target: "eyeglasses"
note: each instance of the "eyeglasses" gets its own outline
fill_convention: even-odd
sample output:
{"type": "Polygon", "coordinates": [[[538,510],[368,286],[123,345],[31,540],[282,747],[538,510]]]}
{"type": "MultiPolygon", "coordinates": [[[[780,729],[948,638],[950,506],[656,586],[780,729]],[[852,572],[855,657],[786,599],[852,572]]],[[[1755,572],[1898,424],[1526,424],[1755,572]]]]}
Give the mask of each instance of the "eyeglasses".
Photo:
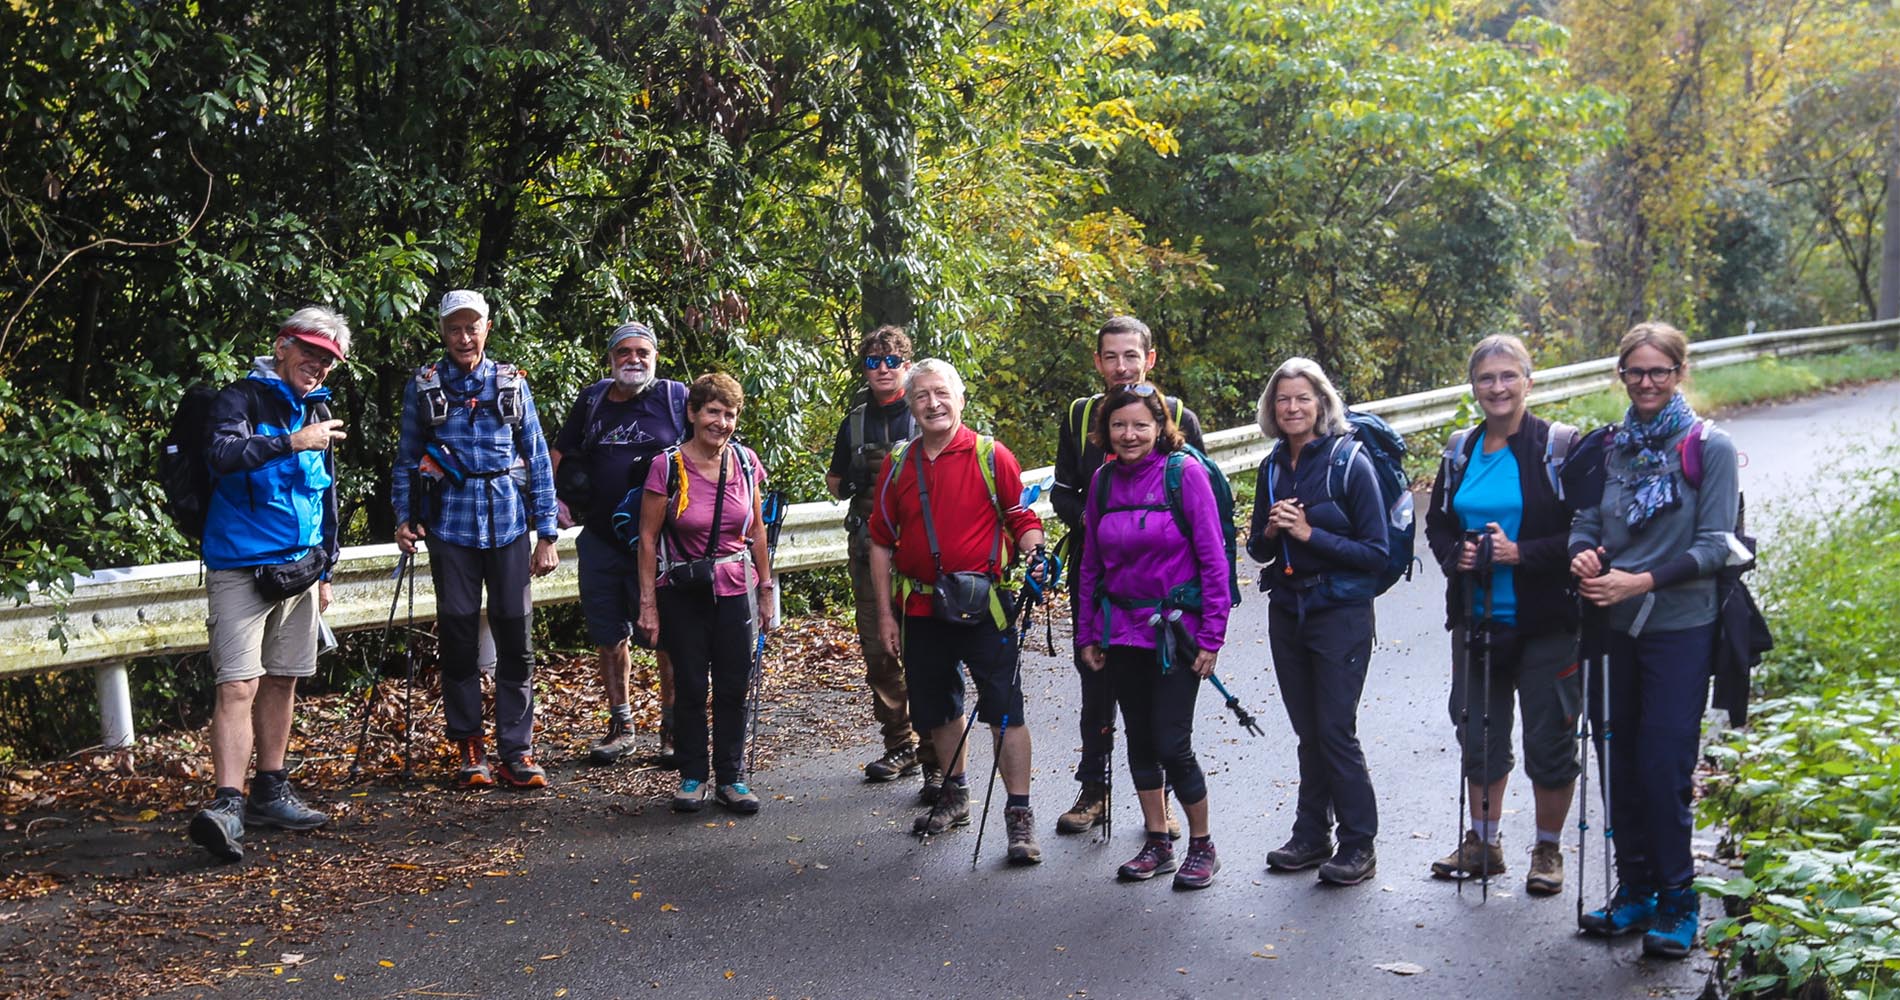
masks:
{"type": "Polygon", "coordinates": [[[894,354],[888,354],[881,356],[867,356],[862,359],[864,368],[868,371],[875,371],[881,366],[895,371],[905,364],[906,360],[894,354]]]}
{"type": "Polygon", "coordinates": [[[1138,397],[1145,398],[1155,395],[1157,391],[1154,385],[1144,382],[1123,386],[1123,390],[1138,397]]]}
{"type": "Polygon", "coordinates": [[[1499,386],[1510,388],[1516,386],[1524,377],[1520,372],[1513,370],[1508,370],[1503,372],[1489,373],[1476,377],[1473,381],[1473,385],[1480,389],[1489,389],[1499,386]]]}
{"type": "Polygon", "coordinates": [[[1625,385],[1636,386],[1647,380],[1659,385],[1680,371],[1681,364],[1664,367],[1644,368],[1618,367],[1618,374],[1625,385]]]}

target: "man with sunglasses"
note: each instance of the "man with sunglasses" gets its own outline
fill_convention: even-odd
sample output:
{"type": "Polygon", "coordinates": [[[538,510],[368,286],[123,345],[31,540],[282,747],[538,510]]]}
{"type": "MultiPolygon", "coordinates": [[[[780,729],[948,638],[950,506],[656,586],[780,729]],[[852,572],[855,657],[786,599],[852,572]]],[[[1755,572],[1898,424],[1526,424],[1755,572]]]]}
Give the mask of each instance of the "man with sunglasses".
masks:
{"type": "MultiPolygon", "coordinates": [[[[1083,751],[1074,778],[1082,785],[1075,804],[1057,819],[1058,833],[1081,833],[1105,822],[1116,709],[1108,672],[1091,670],[1076,652],[1074,662],[1080,680],[1081,698],[1079,725],[1083,751]]],[[[1074,400],[1059,431],[1054,483],[1050,493],[1051,504],[1068,531],[1063,558],[1067,565],[1080,567],[1084,544],[1083,517],[1092,477],[1106,459],[1103,450],[1088,438],[1088,428],[1104,393],[1074,400]]],[[[1106,389],[1145,382],[1158,357],[1148,325],[1131,316],[1115,316],[1098,328],[1093,363],[1106,389]]],[[[1203,448],[1202,429],[1197,415],[1177,398],[1165,402],[1187,442],[1198,450],[1203,448]]],[[[1072,625],[1082,595],[1071,594],[1072,625]]],[[[1169,831],[1178,837],[1178,825],[1170,814],[1169,831]]]]}
{"type": "Polygon", "coordinates": [[[907,689],[902,664],[884,648],[877,631],[880,602],[889,602],[889,594],[875,589],[870,576],[868,520],[872,505],[872,484],[892,446],[917,435],[903,389],[913,350],[907,334],[898,326],[884,325],[863,337],[857,351],[866,386],[861,402],[850,410],[837,432],[826,477],[827,487],[835,498],[850,501],[847,519],[849,570],[854,596],[858,632],[874,716],[880,727],[885,749],[882,755],[862,766],[867,781],[882,782],[923,770],[922,800],[932,801],[941,785],[942,771],[930,740],[919,741],[909,717],[907,689]]]}

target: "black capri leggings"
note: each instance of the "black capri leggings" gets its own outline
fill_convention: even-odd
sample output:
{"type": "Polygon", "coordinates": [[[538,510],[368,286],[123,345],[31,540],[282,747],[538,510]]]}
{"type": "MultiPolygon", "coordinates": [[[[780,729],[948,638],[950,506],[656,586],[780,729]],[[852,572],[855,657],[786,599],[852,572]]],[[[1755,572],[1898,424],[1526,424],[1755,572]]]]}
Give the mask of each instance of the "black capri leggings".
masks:
{"type": "Polygon", "coordinates": [[[1122,712],[1130,770],[1136,789],[1143,791],[1160,790],[1166,780],[1184,805],[1192,805],[1206,798],[1206,781],[1191,744],[1193,721],[1201,679],[1189,666],[1198,652],[1190,646],[1179,651],[1175,667],[1163,675],[1154,649],[1128,646],[1108,646],[1105,666],[1122,712]]]}

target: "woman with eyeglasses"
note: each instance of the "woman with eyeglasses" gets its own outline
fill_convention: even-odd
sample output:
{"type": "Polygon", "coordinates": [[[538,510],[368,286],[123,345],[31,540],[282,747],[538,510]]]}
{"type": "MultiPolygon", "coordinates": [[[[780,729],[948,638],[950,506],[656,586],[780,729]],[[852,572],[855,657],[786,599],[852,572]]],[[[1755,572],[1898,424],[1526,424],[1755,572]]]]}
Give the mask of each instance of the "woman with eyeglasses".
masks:
{"type": "Polygon", "coordinates": [[[1361,883],[1376,873],[1377,802],[1356,730],[1358,706],[1367,674],[1373,639],[1376,575],[1386,566],[1388,546],[1384,506],[1371,461],[1352,439],[1343,401],[1318,363],[1294,357],[1283,363],[1270,379],[1258,402],[1258,423],[1265,437],[1278,440],[1260,468],[1247,554],[1265,565],[1261,585],[1268,590],[1269,641],[1282,699],[1297,739],[1300,783],[1292,837],[1266,857],[1273,871],[1294,871],[1317,866],[1321,881],[1344,885],[1361,883]]]}
{"type": "Polygon", "coordinates": [[[1201,889],[1211,884],[1220,866],[1210,835],[1206,780],[1192,748],[1193,716],[1202,679],[1211,674],[1224,640],[1231,597],[1223,524],[1207,470],[1183,451],[1184,440],[1159,392],[1149,382],[1110,387],[1098,411],[1090,437],[1110,458],[1094,474],[1086,499],[1083,521],[1088,539],[1077,578],[1078,610],[1076,641],[1082,662],[1093,671],[1106,670],[1124,721],[1129,765],[1147,831],[1140,851],[1116,871],[1123,881],[1144,881],[1172,870],[1176,889],[1201,889]],[[1186,857],[1177,862],[1169,834],[1165,798],[1170,784],[1187,817],[1190,837],[1186,857]],[[1178,502],[1170,500],[1169,482],[1177,484],[1178,502]]]}
{"type": "Polygon", "coordinates": [[[1606,905],[1580,917],[1583,930],[1605,935],[1645,930],[1645,953],[1680,958],[1693,949],[1700,924],[1691,850],[1693,776],[1702,715],[1707,704],[1716,615],[1714,576],[1728,561],[1738,512],[1736,448],[1726,434],[1699,420],[1680,390],[1688,370],[1687,341],[1666,323],[1646,322],[1631,328],[1618,345],[1618,372],[1631,404],[1605,441],[1604,487],[1599,504],[1579,510],[1570,533],[1571,569],[1582,597],[1601,610],[1607,648],[1608,722],[1602,724],[1594,678],[1591,707],[1599,751],[1610,745],[1607,826],[1613,823],[1618,887],[1606,905]]]}
{"type": "Polygon", "coordinates": [[[1535,837],[1525,891],[1546,897],[1563,891],[1563,867],[1560,839],[1578,770],[1574,722],[1580,691],[1575,659],[1577,613],[1568,591],[1570,507],[1564,502],[1556,472],[1579,440],[1576,429],[1529,414],[1526,401],[1532,384],[1532,359],[1520,338],[1496,334],[1480,341],[1469,355],[1468,378],[1483,421],[1453,434],[1444,450],[1425,521],[1426,538],[1446,577],[1447,628],[1452,631],[1452,682],[1448,708],[1461,750],[1460,774],[1467,785],[1471,829],[1450,855],[1430,865],[1435,876],[1456,879],[1500,875],[1507,871],[1499,835],[1506,781],[1512,766],[1513,693],[1522,712],[1525,773],[1533,785],[1535,837]]]}

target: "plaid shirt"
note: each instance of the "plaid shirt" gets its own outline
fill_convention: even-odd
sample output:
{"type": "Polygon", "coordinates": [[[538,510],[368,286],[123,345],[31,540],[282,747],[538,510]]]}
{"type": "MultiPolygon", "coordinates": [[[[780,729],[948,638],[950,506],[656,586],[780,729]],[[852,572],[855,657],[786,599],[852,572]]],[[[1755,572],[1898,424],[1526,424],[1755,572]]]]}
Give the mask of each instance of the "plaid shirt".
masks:
{"type": "Polygon", "coordinates": [[[538,537],[551,540],[557,537],[555,491],[547,447],[525,376],[521,383],[524,418],[518,428],[501,421],[494,405],[498,386],[496,363],[485,356],[473,372],[464,373],[446,357],[434,363],[449,401],[449,416],[441,426],[429,427],[419,409],[416,378],[408,379],[404,390],[399,442],[391,493],[397,522],[408,522],[414,491],[415,520],[426,524],[430,535],[452,544],[475,548],[499,548],[512,542],[528,529],[530,514],[538,537]],[[416,473],[426,445],[432,441],[443,445],[470,475],[460,486],[445,478],[438,488],[416,473]],[[524,477],[528,486],[519,485],[517,477],[524,477]]]}

